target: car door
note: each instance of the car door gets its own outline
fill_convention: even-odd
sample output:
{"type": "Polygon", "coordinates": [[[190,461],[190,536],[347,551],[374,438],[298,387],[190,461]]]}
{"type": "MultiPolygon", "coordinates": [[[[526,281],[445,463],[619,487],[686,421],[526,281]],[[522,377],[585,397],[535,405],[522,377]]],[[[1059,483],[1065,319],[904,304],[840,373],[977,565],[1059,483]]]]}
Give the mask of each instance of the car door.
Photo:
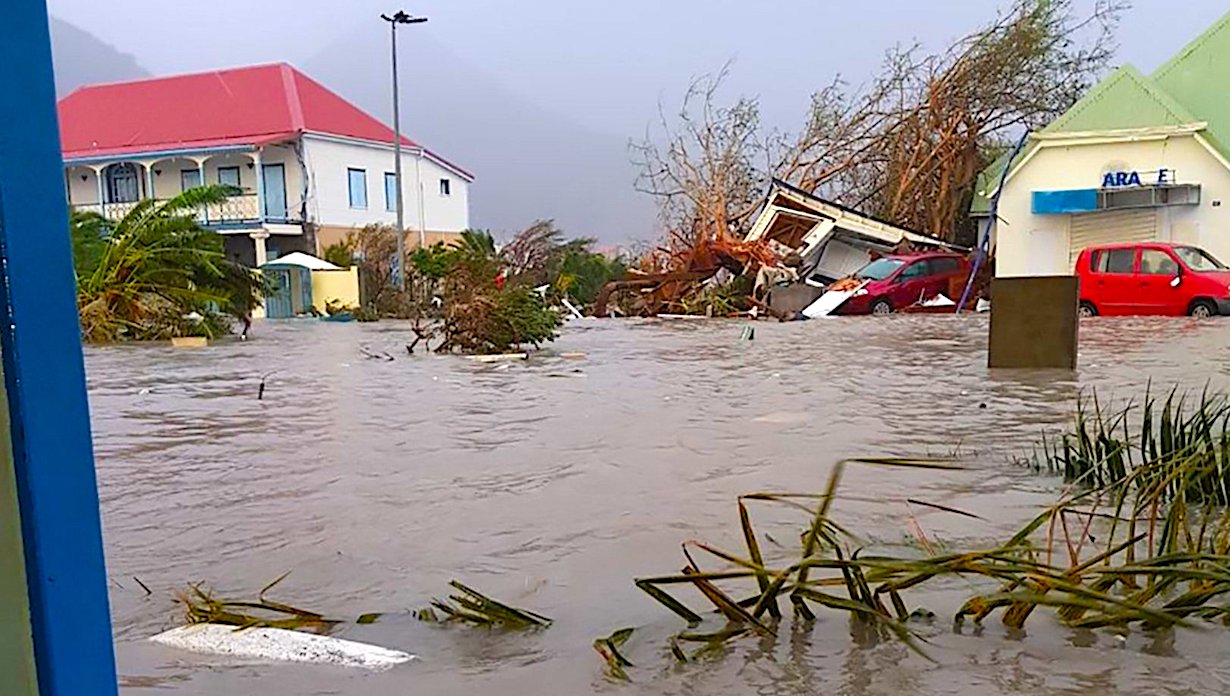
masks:
{"type": "Polygon", "coordinates": [[[893,307],[898,309],[911,306],[917,303],[925,293],[930,274],[930,267],[927,259],[923,259],[912,262],[900,271],[895,280],[890,296],[893,307]]]}
{"type": "Polygon", "coordinates": [[[1159,316],[1180,316],[1186,313],[1186,302],[1184,302],[1184,289],[1176,281],[1180,274],[1180,264],[1170,251],[1162,248],[1141,248],[1137,277],[1138,306],[1141,314],[1159,316]]]}
{"type": "Polygon", "coordinates": [[[957,257],[943,256],[933,258],[929,260],[930,273],[926,289],[926,297],[931,298],[941,294],[955,301],[960,297],[950,297],[954,294],[953,286],[953,278],[962,275],[962,263],[957,257]]]}
{"type": "Polygon", "coordinates": [[[1139,311],[1135,303],[1139,301],[1140,295],[1136,273],[1137,248],[1133,247],[1123,247],[1097,250],[1092,256],[1092,271],[1089,276],[1091,286],[1086,295],[1093,303],[1100,314],[1109,316],[1133,314],[1139,311]]]}

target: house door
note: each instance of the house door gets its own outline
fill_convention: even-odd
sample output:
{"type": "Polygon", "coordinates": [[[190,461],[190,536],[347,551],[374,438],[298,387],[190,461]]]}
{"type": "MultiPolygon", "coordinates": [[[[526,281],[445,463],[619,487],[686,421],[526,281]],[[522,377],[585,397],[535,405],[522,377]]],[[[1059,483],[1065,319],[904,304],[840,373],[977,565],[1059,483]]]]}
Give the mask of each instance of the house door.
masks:
{"type": "Polygon", "coordinates": [[[264,214],[265,219],[282,220],[288,219],[286,183],[284,164],[266,164],[262,168],[264,195],[264,214]]]}
{"type": "Polygon", "coordinates": [[[295,315],[293,306],[291,285],[292,269],[288,267],[265,267],[262,271],[266,280],[265,303],[266,317],[272,319],[289,318],[295,315]]]}
{"type": "Polygon", "coordinates": [[[140,188],[138,175],[135,165],[126,162],[112,165],[107,168],[105,174],[108,203],[127,203],[134,202],[140,199],[140,188]]]}

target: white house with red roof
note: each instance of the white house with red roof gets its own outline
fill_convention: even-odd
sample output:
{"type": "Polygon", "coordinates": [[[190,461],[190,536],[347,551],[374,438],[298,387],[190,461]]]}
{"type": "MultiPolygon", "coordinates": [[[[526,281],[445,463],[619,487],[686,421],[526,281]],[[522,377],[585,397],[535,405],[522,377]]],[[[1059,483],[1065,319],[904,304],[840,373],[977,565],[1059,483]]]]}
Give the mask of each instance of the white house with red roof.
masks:
{"type": "MultiPolygon", "coordinates": [[[[83,87],[59,101],[59,115],[68,200],[72,206],[118,219],[144,198],[168,199],[201,184],[226,184],[242,191],[225,202],[199,211],[202,223],[226,236],[227,255],[253,266],[297,250],[317,254],[355,228],[373,223],[395,223],[394,134],[390,128],[286,63],[83,87]]],[[[403,206],[409,245],[446,240],[469,227],[468,194],[473,175],[450,161],[403,136],[403,206]]]]}

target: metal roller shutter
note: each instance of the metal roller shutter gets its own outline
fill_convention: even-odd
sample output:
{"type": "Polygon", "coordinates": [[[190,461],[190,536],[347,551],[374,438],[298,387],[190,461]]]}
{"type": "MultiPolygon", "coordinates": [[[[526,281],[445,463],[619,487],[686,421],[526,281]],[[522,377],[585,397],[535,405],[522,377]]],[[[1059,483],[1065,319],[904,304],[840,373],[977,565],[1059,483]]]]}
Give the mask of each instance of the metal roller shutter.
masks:
{"type": "Polygon", "coordinates": [[[1142,242],[1155,240],[1157,233],[1157,209],[1132,209],[1130,210],[1115,210],[1084,214],[1075,214],[1070,217],[1070,251],[1069,268],[1074,267],[1078,255],[1084,249],[1096,245],[1130,242],[1142,242]]]}

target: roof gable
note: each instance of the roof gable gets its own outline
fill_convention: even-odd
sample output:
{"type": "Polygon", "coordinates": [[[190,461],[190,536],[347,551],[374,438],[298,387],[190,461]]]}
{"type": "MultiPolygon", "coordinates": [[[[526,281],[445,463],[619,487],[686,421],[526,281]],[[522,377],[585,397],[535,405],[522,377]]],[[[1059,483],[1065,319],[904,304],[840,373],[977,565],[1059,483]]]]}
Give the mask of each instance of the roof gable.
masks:
{"type": "Polygon", "coordinates": [[[1200,120],[1209,123],[1208,131],[1219,145],[1230,144],[1230,91],[1225,88],[1226,76],[1230,74],[1230,13],[1228,13],[1155,72],[1152,80],[1182,104],[1200,120]]]}
{"type": "Polygon", "coordinates": [[[1078,132],[1137,129],[1164,125],[1173,126],[1190,124],[1199,120],[1186,108],[1131,65],[1124,65],[1101,82],[1060,117],[1045,128],[1043,133],[1078,132]]]}

